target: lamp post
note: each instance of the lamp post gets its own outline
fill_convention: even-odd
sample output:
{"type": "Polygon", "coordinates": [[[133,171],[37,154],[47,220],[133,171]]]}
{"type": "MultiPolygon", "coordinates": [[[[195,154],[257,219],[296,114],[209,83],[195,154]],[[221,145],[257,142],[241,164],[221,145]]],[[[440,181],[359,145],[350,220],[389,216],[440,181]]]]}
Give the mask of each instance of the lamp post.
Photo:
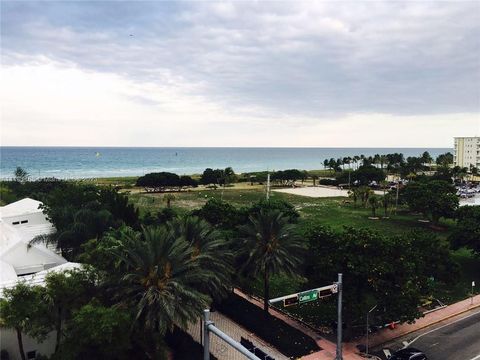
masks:
{"type": "Polygon", "coordinates": [[[367,313],[366,331],[366,355],[368,355],[369,347],[369,317],[370,313],[376,309],[377,305],[376,305],[370,309],[367,313]]]}
{"type": "Polygon", "coordinates": [[[337,307],[338,316],[337,323],[337,341],[336,356],[336,360],[343,360],[342,353],[342,328],[343,324],[342,317],[342,304],[343,282],[343,274],[339,272],[338,277],[337,287],[338,285],[337,307]]]}
{"type": "Polygon", "coordinates": [[[473,305],[474,293],[475,281],[472,281],[471,286],[471,305],[473,305]]]}

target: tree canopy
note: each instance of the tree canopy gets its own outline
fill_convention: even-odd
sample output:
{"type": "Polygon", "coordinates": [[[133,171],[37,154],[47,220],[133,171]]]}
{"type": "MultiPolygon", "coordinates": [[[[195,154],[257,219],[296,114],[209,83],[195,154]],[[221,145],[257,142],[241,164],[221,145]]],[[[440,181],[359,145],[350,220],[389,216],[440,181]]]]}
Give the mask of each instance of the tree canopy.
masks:
{"type": "Polygon", "coordinates": [[[455,213],[455,218],[457,223],[450,237],[453,247],[457,249],[464,246],[473,250],[476,254],[480,256],[480,206],[461,206],[455,213]]]}
{"type": "Polygon", "coordinates": [[[441,217],[453,217],[455,211],[458,206],[458,199],[455,188],[452,184],[442,180],[422,180],[420,181],[411,182],[402,190],[402,198],[407,203],[411,210],[421,212],[432,221],[436,224],[441,217]]]}
{"type": "Polygon", "coordinates": [[[340,232],[335,232],[328,228],[315,223],[305,229],[303,236],[309,242],[307,275],[312,287],[334,281],[339,272],[344,273],[344,290],[345,302],[350,305],[345,308],[347,325],[352,325],[356,320],[361,319],[367,310],[376,304],[381,311],[378,316],[383,323],[394,321],[412,321],[421,315],[418,308],[423,297],[429,295],[432,289],[430,279],[433,275],[437,281],[450,281],[456,268],[450,257],[448,246],[440,240],[423,233],[413,233],[402,236],[386,236],[372,230],[348,228],[340,232]]]}
{"type": "Polygon", "coordinates": [[[165,191],[169,189],[180,190],[184,188],[193,187],[199,186],[198,185],[197,181],[193,179],[189,176],[180,176],[176,174],[168,172],[161,172],[157,173],[150,173],[140,177],[137,180],[136,185],[148,188],[152,188],[156,191],[165,191]]]}

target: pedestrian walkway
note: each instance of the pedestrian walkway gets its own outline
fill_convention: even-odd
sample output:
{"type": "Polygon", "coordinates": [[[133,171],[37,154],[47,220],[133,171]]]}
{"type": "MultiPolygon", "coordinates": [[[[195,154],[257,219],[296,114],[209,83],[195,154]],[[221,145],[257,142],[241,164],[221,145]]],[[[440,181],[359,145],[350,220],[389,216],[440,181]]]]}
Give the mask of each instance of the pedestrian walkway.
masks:
{"type": "MultiPolygon", "coordinates": [[[[302,357],[301,360],[334,360],[336,355],[336,344],[333,343],[325,339],[310,328],[299,322],[272,308],[269,308],[269,313],[273,316],[281,320],[310,337],[315,341],[321,350],[311,354],[302,357]]],[[[364,358],[357,354],[357,351],[354,344],[344,343],[343,346],[343,360],[360,360],[364,358]]],[[[257,299],[250,296],[238,289],[234,289],[234,293],[249,301],[256,306],[263,307],[263,303],[257,299]]]]}
{"type": "MultiPolygon", "coordinates": [[[[369,335],[369,345],[372,347],[379,346],[392,340],[406,335],[415,331],[420,330],[426,327],[448,319],[473,309],[480,308],[480,295],[476,295],[473,299],[469,298],[453,304],[441,309],[428,313],[422,318],[418,319],[412,324],[404,324],[398,325],[393,329],[385,328],[374,334],[369,335]]],[[[365,338],[357,339],[355,344],[366,344],[365,338]]]]}

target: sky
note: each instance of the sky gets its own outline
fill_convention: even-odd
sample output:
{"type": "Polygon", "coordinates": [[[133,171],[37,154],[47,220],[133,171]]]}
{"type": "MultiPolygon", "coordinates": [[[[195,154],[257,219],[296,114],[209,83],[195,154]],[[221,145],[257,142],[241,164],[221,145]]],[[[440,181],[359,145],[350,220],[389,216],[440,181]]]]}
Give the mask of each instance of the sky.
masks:
{"type": "Polygon", "coordinates": [[[480,136],[480,1],[242,1],[226,2],[204,1],[9,1],[1,0],[0,141],[2,145],[29,146],[186,146],[365,147],[453,147],[453,136],[480,136]]]}

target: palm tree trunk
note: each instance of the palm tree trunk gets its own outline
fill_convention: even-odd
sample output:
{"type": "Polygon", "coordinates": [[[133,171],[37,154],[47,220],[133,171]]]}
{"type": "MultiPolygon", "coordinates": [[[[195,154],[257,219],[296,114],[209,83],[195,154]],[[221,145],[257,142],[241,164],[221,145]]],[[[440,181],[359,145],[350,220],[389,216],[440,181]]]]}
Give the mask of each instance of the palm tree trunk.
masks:
{"type": "Polygon", "coordinates": [[[26,360],[23,344],[22,333],[19,327],[16,328],[17,338],[18,342],[19,350],[21,357],[22,360],[26,360]]]}
{"type": "Polygon", "coordinates": [[[268,301],[269,299],[269,276],[268,271],[269,270],[265,269],[264,278],[264,310],[267,315],[268,315],[268,311],[269,305],[268,301]]]}

